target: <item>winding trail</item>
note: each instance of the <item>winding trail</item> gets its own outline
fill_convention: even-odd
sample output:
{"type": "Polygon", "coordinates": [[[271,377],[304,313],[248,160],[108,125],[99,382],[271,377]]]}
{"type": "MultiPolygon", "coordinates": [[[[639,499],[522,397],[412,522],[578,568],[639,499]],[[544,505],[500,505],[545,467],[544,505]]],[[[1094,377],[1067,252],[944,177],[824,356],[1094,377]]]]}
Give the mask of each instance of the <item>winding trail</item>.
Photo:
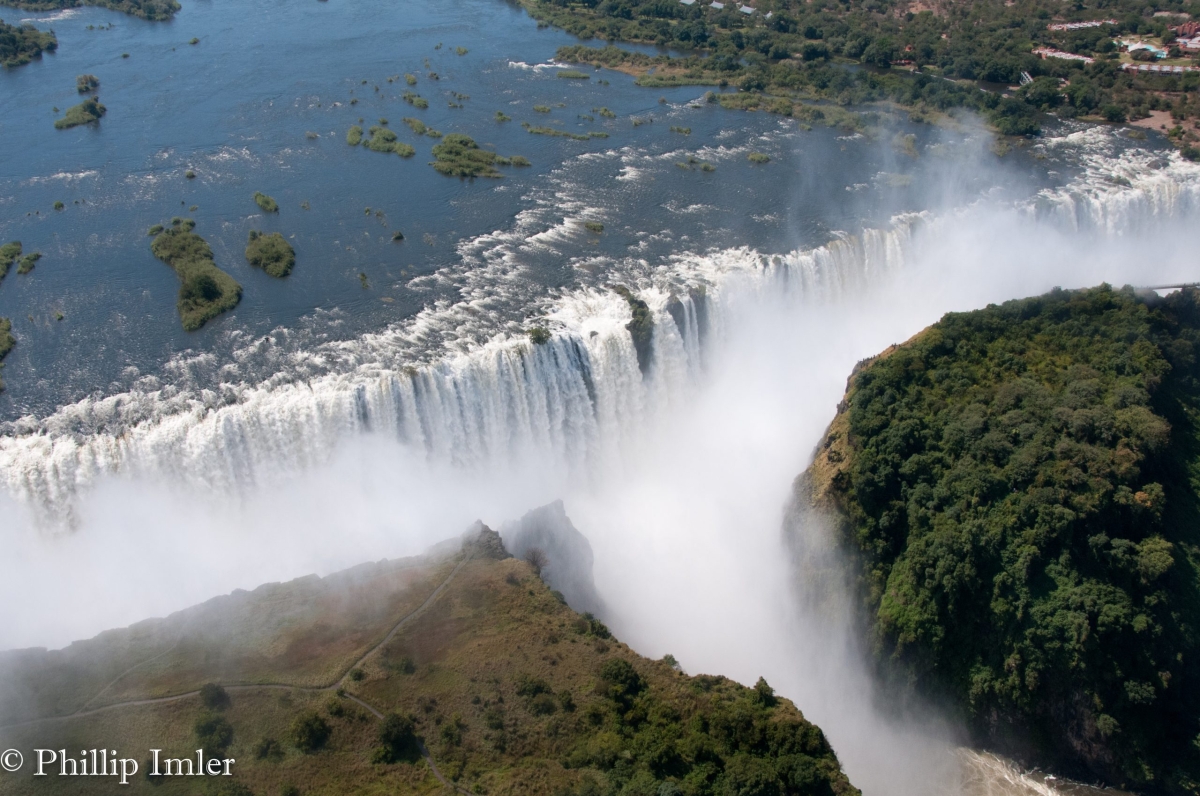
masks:
{"type": "MultiPolygon", "coordinates": [[[[410,622],[430,607],[445,590],[456,575],[474,557],[475,545],[470,545],[462,558],[421,604],[397,621],[383,639],[366,651],[349,665],[340,677],[328,685],[304,686],[284,683],[220,684],[226,691],[245,691],[265,689],[295,691],[314,693],[343,689],[353,671],[391,640],[410,622]]],[[[200,689],[167,696],[123,701],[91,709],[86,709],[129,673],[172,652],[182,642],[180,637],[170,649],[135,664],[120,674],[74,712],[66,715],[41,718],[0,726],[0,730],[18,728],[91,716],[126,707],[166,704],[198,696],[200,689]]],[[[418,739],[420,752],[436,778],[445,786],[466,796],[474,796],[471,792],[448,780],[438,768],[424,743],[418,739]]],[[[364,708],[381,721],[386,717],[382,712],[358,696],[344,691],[344,696],[364,708]]]]}

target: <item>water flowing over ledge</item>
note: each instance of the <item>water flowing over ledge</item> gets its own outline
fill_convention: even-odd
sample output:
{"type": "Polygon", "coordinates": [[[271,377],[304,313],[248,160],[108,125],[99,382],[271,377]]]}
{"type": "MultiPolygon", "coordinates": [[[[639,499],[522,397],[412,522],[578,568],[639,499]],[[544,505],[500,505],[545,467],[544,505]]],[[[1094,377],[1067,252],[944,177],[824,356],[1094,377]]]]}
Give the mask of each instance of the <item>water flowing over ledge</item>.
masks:
{"type": "MultiPolygon", "coordinates": [[[[430,307],[403,324],[349,341],[326,344],[301,356],[323,368],[315,378],[284,366],[262,382],[222,384],[219,389],[192,390],[169,385],[76,402],[43,419],[27,418],[8,424],[0,441],[0,484],[50,527],[69,526],[76,493],[108,474],[146,475],[236,494],[327,461],[341,440],[367,432],[389,435],[443,463],[466,468],[502,467],[535,455],[585,479],[594,469],[618,464],[636,442],[639,429],[683,399],[702,373],[706,338],[721,334],[731,301],[754,296],[786,296],[801,311],[805,304],[834,304],[855,297],[912,265],[923,243],[953,229],[962,210],[939,216],[926,213],[896,216],[889,227],[842,236],[816,249],[771,256],[745,248],[676,255],[665,267],[630,260],[607,271],[607,283],[533,301],[535,317],[552,332],[549,341],[538,346],[511,324],[453,341],[440,356],[417,358],[418,345],[468,325],[464,316],[487,316],[488,297],[507,289],[514,254],[439,276],[456,282],[465,298],[460,304],[430,307]],[[649,361],[640,362],[629,327],[632,305],[609,287],[625,283],[653,318],[649,361]]],[[[1145,231],[1166,220],[1188,217],[1200,210],[1200,168],[1172,155],[1131,149],[1114,154],[1112,134],[1091,127],[1040,145],[1083,148],[1084,172],[1066,188],[1044,191],[1014,210],[1034,223],[1074,232],[1119,236],[1145,231]]]]}

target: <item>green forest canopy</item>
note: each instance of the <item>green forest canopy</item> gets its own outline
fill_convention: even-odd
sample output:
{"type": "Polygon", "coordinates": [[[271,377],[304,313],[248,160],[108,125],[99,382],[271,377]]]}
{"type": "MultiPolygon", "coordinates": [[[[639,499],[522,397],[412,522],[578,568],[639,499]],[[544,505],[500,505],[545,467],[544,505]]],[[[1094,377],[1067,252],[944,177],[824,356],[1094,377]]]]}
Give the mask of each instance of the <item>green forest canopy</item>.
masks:
{"type": "Polygon", "coordinates": [[[1197,646],[1200,521],[1200,294],[1190,288],[1161,300],[1103,286],[1089,291],[1061,292],[947,317],[901,347],[864,365],[851,379],[845,413],[811,472],[831,465],[835,471],[825,498],[845,517],[847,541],[862,557],[865,596],[882,662],[913,678],[926,692],[953,697],[982,739],[1011,748],[1032,740],[1042,758],[1121,786],[1162,793],[1195,793],[1200,779],[1200,669],[1197,646]]]}
{"type": "Polygon", "coordinates": [[[11,67],[26,64],[45,51],[54,51],[57,47],[57,41],[53,32],[43,32],[28,24],[19,26],[9,25],[0,18],[0,66],[11,67]]]}
{"type": "MultiPolygon", "coordinates": [[[[1152,110],[1170,110],[1181,119],[1200,117],[1200,74],[1163,77],[1120,72],[1115,37],[1137,34],[1159,38],[1168,45],[1176,37],[1169,27],[1189,18],[1200,19],[1200,3],[1177,0],[1082,0],[1068,7],[1049,0],[982,0],[966,3],[941,3],[917,13],[898,0],[757,0],[754,15],[741,13],[734,2],[717,12],[700,3],[687,6],[673,0],[524,0],[531,14],[583,38],[650,43],[696,50],[695,56],[656,58],[659,70],[677,68],[679,82],[724,81],[743,90],[801,94],[848,104],[885,100],[937,110],[963,106],[985,112],[1003,133],[1036,133],[1035,110],[1112,121],[1144,117],[1152,110]],[[1011,99],[978,88],[974,81],[1016,86],[1023,72],[1056,80],[1022,89],[1011,99]],[[1095,63],[1040,58],[1031,51],[1043,45],[1097,58],[1095,63]],[[1072,31],[1050,31],[1050,22],[1115,19],[1117,24],[1072,31]],[[889,68],[899,61],[918,70],[916,75],[889,68]],[[846,69],[853,62],[873,69],[846,69]],[[1155,16],[1160,11],[1179,16],[1155,16]]],[[[559,53],[569,61],[595,63],[614,60],[595,48],[569,47],[559,53]]],[[[1179,131],[1185,149],[1197,143],[1179,131]]]]}

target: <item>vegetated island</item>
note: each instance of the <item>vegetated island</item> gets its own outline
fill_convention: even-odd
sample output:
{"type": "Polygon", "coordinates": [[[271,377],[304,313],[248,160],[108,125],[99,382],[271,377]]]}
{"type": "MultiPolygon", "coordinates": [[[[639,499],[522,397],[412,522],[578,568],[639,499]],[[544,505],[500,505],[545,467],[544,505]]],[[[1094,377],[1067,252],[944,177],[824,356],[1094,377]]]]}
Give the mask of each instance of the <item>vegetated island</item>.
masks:
{"type": "Polygon", "coordinates": [[[2,4],[24,10],[38,12],[69,9],[88,5],[106,8],[149,20],[168,20],[182,8],[176,0],[3,0],[2,4]]]}
{"type": "Polygon", "coordinates": [[[1174,66],[1195,67],[1200,61],[1179,46],[1181,23],[1200,19],[1196,3],[1129,0],[1081,0],[1068,8],[1050,0],[990,0],[964,5],[915,6],[871,0],[807,3],[796,0],[761,0],[751,5],[662,3],[657,0],[630,0],[622,3],[566,4],[551,0],[521,0],[530,15],[580,37],[681,47],[697,51],[688,57],[654,56],[613,47],[564,46],[555,60],[620,69],[634,75],[645,86],[706,85],[731,86],[761,98],[753,107],[805,118],[815,110],[812,101],[861,106],[868,103],[897,103],[911,110],[914,119],[924,120],[958,107],[982,112],[1001,134],[1025,135],[1039,132],[1038,113],[1045,111],[1066,117],[1115,122],[1147,118],[1152,111],[1169,111],[1175,121],[1171,136],[1187,157],[1197,159],[1200,71],[1174,73],[1174,66]],[[1134,70],[1139,53],[1172,68],[1154,72],[1134,70]]]}
{"type": "Polygon", "coordinates": [[[175,217],[168,229],[159,225],[152,228],[149,233],[155,237],[150,247],[155,256],[174,269],[181,282],[177,303],[177,307],[184,330],[191,331],[199,329],[209,320],[235,307],[242,296],[242,286],[228,274],[216,266],[211,249],[203,239],[192,231],[195,226],[194,220],[175,217]]]}
{"type": "Polygon", "coordinates": [[[89,93],[98,89],[100,85],[100,81],[97,76],[90,74],[77,75],[76,83],[77,93],[89,93]]]}
{"type": "Polygon", "coordinates": [[[0,18],[0,65],[7,67],[21,66],[40,56],[42,52],[53,52],[57,47],[57,40],[53,31],[41,31],[29,24],[17,26],[7,24],[0,18]]]}
{"type": "Polygon", "coordinates": [[[91,97],[78,104],[67,109],[64,117],[55,121],[54,125],[56,129],[68,129],[73,127],[97,122],[106,114],[107,110],[105,106],[99,103],[98,97],[91,97]]]}
{"type": "Polygon", "coordinates": [[[288,276],[292,270],[295,262],[295,251],[280,232],[265,234],[251,229],[245,253],[246,259],[252,266],[263,269],[271,277],[282,278],[288,276]]]}
{"type": "Polygon", "coordinates": [[[278,203],[271,197],[261,192],[255,192],[253,198],[256,204],[263,212],[270,213],[277,213],[279,209],[278,203]]]}
{"type": "Polygon", "coordinates": [[[402,157],[412,157],[415,153],[415,148],[410,144],[399,141],[395,132],[381,125],[373,125],[366,131],[368,135],[364,136],[362,126],[355,125],[350,128],[347,135],[347,143],[354,147],[361,144],[372,151],[383,153],[394,153],[402,157]]]}
{"type": "Polygon", "coordinates": [[[2,374],[4,365],[3,360],[15,345],[15,339],[11,332],[11,319],[0,317],[0,392],[4,392],[5,386],[2,374]]]}
{"type": "MultiPolygon", "coordinates": [[[[511,557],[497,534],[481,524],[460,545],[445,545],[428,557],[370,563],[323,578],[311,576],[217,598],[202,605],[59,649],[0,652],[0,725],[32,722],[0,731],[6,746],[61,749],[70,739],[100,734],[116,750],[161,748],[163,759],[193,758],[201,747],[207,757],[234,758],[231,782],[240,796],[306,793],[506,793],[539,796],[722,796],[728,794],[857,796],[820,729],[761,679],[751,688],[719,676],[688,676],[670,655],[659,661],[643,658],[617,640],[597,617],[576,612],[539,577],[548,558],[533,547],[522,560],[511,557]],[[47,723],[38,718],[78,714],[47,723]]],[[[46,793],[74,793],[69,777],[47,777],[46,793]]],[[[172,775],[149,780],[170,792],[195,786],[172,775]]],[[[149,755],[143,752],[135,778],[144,780],[149,755]]]]}
{"type": "Polygon", "coordinates": [[[10,268],[22,254],[23,248],[20,241],[13,241],[0,246],[0,281],[2,281],[7,274],[10,268]]]}
{"type": "Polygon", "coordinates": [[[914,338],[855,368],[847,394],[808,471],[797,481],[793,518],[809,527],[826,522],[856,563],[858,588],[882,672],[956,706],[979,742],[1077,777],[1153,794],[1193,794],[1200,777],[1200,633],[1200,293],[1188,288],[1163,298],[1105,287],[1068,291],[947,316],[914,338]]]}
{"type": "Polygon", "coordinates": [[[440,143],[434,146],[432,152],[435,158],[430,164],[441,174],[466,178],[480,177],[499,178],[503,176],[495,167],[500,165],[529,166],[530,162],[522,156],[505,157],[479,147],[473,139],[463,134],[453,133],[445,136],[440,143]]]}

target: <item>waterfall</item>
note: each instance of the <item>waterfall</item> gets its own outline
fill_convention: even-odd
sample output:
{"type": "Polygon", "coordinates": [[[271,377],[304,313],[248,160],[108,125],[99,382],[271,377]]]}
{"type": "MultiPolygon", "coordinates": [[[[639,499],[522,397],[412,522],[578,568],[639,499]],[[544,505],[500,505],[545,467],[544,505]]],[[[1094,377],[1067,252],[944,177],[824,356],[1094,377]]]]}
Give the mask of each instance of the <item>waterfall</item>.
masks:
{"type": "MultiPolygon", "coordinates": [[[[783,295],[798,308],[850,300],[911,263],[918,239],[935,237],[956,218],[915,212],[895,217],[889,227],[843,236],[815,249],[768,255],[744,248],[678,255],[662,268],[627,271],[629,288],[651,309],[654,321],[652,366],[642,374],[626,324],[631,320],[629,304],[610,289],[593,286],[568,292],[550,304],[544,321],[552,333],[548,343],[535,344],[523,334],[498,329],[490,339],[422,364],[405,364],[404,342],[420,332],[398,327],[331,346],[327,360],[344,363],[315,378],[279,374],[263,382],[222,385],[221,390],[187,390],[171,385],[76,402],[43,419],[29,418],[8,425],[0,439],[0,486],[52,525],[70,521],[70,506],[79,492],[109,474],[154,475],[184,484],[236,494],[327,461],[341,440],[367,432],[390,435],[435,461],[465,468],[495,468],[535,455],[580,478],[621,461],[635,446],[639,429],[685,399],[703,371],[706,341],[720,332],[731,296],[783,295]]],[[[1015,209],[1039,224],[1118,235],[1140,231],[1153,221],[1188,216],[1200,208],[1200,169],[1176,156],[1135,150],[1116,155],[1102,153],[1088,159],[1083,174],[1066,188],[1044,191],[1015,209]]],[[[430,322],[426,315],[410,322],[411,328],[430,322]]]]}

